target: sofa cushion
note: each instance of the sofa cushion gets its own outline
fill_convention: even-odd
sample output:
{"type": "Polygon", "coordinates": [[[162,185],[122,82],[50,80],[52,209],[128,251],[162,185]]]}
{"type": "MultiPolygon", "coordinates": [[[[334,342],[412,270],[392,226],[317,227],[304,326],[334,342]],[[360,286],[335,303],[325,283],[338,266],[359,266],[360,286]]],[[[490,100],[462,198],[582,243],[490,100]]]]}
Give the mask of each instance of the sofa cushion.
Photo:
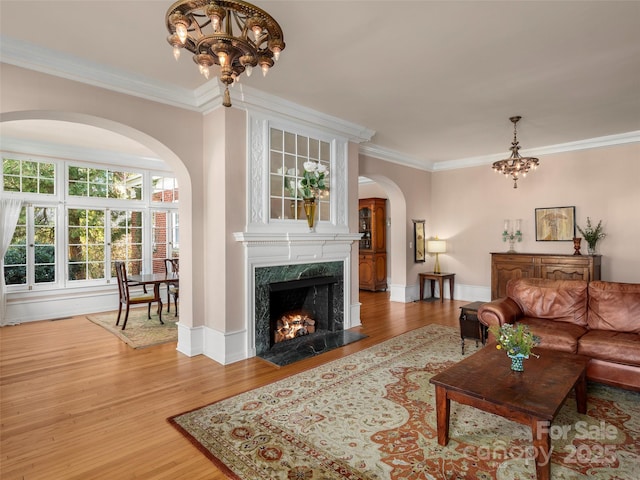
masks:
{"type": "Polygon", "coordinates": [[[588,331],[585,327],[565,322],[558,322],[543,319],[527,317],[518,319],[518,323],[526,324],[534,335],[539,336],[541,340],[540,348],[552,349],[572,353],[578,353],[578,347],[579,339],[588,331]]]}
{"type": "Polygon", "coordinates": [[[591,330],[579,339],[578,353],[584,355],[603,360],[615,362],[630,365],[640,366],[640,335],[633,333],[616,332],[609,330],[591,330]]]}
{"type": "Polygon", "coordinates": [[[587,326],[587,300],[588,282],[581,280],[551,280],[536,278],[511,279],[507,284],[507,296],[513,299],[520,307],[526,317],[548,319],[583,326],[587,326]]]}
{"type": "Polygon", "coordinates": [[[590,329],[633,333],[640,334],[640,284],[636,284],[613,282],[591,281],[588,290],[589,296],[588,325],[590,329]]]}

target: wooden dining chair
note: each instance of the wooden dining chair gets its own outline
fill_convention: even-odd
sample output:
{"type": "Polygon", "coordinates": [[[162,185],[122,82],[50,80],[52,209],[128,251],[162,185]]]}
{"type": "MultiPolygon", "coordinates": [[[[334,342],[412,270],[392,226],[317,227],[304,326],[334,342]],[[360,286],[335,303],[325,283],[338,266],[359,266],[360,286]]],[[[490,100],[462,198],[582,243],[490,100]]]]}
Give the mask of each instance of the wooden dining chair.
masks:
{"type": "Polygon", "coordinates": [[[148,318],[151,319],[151,304],[158,301],[159,307],[158,312],[160,323],[164,323],[161,318],[162,302],[158,293],[158,289],[154,288],[152,293],[143,292],[132,294],[129,287],[137,285],[128,282],[127,277],[126,266],[124,262],[115,261],[115,267],[119,291],[119,305],[118,316],[116,326],[118,326],[120,321],[123,305],[126,306],[124,321],[122,327],[123,331],[126,326],[129,313],[130,305],[141,304],[148,304],[148,318]]]}
{"type": "MultiPolygon", "coordinates": [[[[175,313],[176,318],[178,315],[178,308],[179,288],[178,284],[167,282],[167,312],[170,312],[171,297],[172,295],[174,299],[175,313]]],[[[167,258],[164,260],[165,266],[165,274],[174,273],[179,274],[179,259],[175,258],[167,258]]]]}

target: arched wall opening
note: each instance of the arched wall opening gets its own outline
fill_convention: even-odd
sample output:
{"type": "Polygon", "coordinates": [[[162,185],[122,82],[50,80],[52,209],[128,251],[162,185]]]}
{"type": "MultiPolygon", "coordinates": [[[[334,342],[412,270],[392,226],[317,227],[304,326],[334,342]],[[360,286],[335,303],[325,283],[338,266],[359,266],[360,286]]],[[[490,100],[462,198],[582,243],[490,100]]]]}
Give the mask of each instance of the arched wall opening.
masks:
{"type": "Polygon", "coordinates": [[[389,209],[387,215],[391,222],[390,230],[390,237],[387,243],[387,255],[390,256],[388,277],[391,279],[389,287],[391,294],[390,300],[404,302],[404,293],[406,285],[407,269],[407,256],[405,246],[407,243],[407,208],[406,199],[403,192],[397,184],[387,177],[381,174],[366,173],[364,176],[376,183],[383,189],[386,194],[389,204],[389,209]]]}
{"type": "MultiPolygon", "coordinates": [[[[121,135],[141,144],[153,152],[170,167],[178,180],[180,191],[179,213],[180,217],[179,231],[181,244],[187,245],[180,251],[180,280],[182,292],[193,292],[193,237],[192,184],[190,175],[184,163],[172,150],[155,138],[126,124],[95,116],[73,112],[28,110],[22,111],[4,112],[0,117],[0,123],[9,122],[18,122],[24,120],[50,120],[67,122],[91,126],[121,135]]],[[[180,323],[188,327],[194,327],[193,312],[193,298],[191,294],[180,294],[180,323]]]]}

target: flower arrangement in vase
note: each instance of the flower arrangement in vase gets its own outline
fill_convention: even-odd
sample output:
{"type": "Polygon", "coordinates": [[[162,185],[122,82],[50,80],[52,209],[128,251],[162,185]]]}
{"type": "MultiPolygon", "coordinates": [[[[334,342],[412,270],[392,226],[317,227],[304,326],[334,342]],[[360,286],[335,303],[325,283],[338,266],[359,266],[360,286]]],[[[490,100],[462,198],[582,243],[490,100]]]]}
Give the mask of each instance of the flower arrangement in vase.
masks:
{"type": "Polygon", "coordinates": [[[316,198],[324,191],[329,189],[325,181],[325,177],[328,176],[328,168],[319,162],[309,161],[303,163],[304,172],[302,177],[298,183],[298,189],[304,201],[304,208],[308,223],[309,229],[313,232],[315,220],[316,198]]]}
{"type": "Polygon", "coordinates": [[[607,236],[603,231],[602,225],[602,221],[600,220],[595,228],[592,225],[591,221],[588,216],[586,226],[584,230],[578,225],[576,225],[579,232],[580,232],[587,243],[588,247],[588,252],[591,256],[596,253],[597,242],[601,239],[605,238],[607,236]]]}
{"type": "Polygon", "coordinates": [[[504,350],[511,359],[512,363],[511,368],[516,371],[524,371],[523,359],[527,359],[531,355],[539,357],[531,351],[536,346],[540,345],[540,338],[530,332],[527,326],[523,324],[504,324],[499,327],[495,326],[490,327],[489,331],[496,337],[496,348],[504,350]]]}
{"type": "Polygon", "coordinates": [[[308,161],[303,164],[304,170],[303,175],[298,184],[298,188],[303,198],[304,199],[317,197],[321,192],[327,189],[327,186],[325,182],[325,177],[328,176],[328,170],[325,165],[318,162],[308,161]]]}

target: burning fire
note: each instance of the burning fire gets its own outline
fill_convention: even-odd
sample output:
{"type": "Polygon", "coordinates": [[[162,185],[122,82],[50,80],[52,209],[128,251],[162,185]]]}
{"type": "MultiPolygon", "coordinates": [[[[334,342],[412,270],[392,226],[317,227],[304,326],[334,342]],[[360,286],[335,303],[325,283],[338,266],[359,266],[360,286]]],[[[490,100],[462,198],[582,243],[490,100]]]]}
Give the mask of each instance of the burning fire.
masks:
{"type": "Polygon", "coordinates": [[[290,313],[282,316],[277,322],[277,326],[274,335],[275,339],[274,343],[277,343],[297,337],[306,335],[315,332],[315,320],[303,313],[290,313]]]}

